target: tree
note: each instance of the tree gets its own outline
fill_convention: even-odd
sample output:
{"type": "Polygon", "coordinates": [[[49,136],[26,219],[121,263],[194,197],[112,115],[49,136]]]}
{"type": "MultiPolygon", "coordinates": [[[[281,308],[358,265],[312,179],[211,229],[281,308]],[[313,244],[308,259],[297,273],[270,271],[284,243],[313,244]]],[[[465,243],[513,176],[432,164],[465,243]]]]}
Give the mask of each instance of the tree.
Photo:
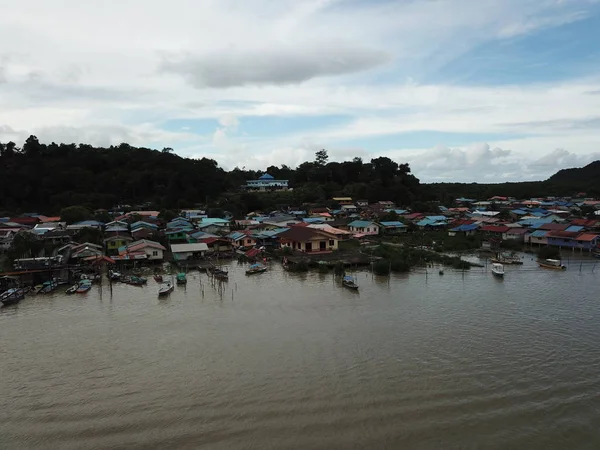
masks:
{"type": "Polygon", "coordinates": [[[60,213],[61,220],[69,224],[79,222],[90,219],[93,216],[90,210],[82,206],[68,206],[70,207],[63,208],[60,213]]]}
{"type": "Polygon", "coordinates": [[[15,236],[11,245],[7,252],[7,256],[11,262],[17,259],[31,257],[38,257],[43,247],[43,243],[35,234],[28,232],[18,232],[15,236]]]}
{"type": "Polygon", "coordinates": [[[325,149],[321,149],[315,153],[315,164],[319,166],[323,166],[327,163],[328,159],[328,155],[326,150],[325,149]]]}
{"type": "Polygon", "coordinates": [[[166,222],[169,222],[178,217],[178,214],[172,210],[166,209],[159,212],[158,218],[166,222]]]}
{"type": "Polygon", "coordinates": [[[173,153],[173,148],[169,147],[165,147],[162,149],[162,153],[173,153]]]}

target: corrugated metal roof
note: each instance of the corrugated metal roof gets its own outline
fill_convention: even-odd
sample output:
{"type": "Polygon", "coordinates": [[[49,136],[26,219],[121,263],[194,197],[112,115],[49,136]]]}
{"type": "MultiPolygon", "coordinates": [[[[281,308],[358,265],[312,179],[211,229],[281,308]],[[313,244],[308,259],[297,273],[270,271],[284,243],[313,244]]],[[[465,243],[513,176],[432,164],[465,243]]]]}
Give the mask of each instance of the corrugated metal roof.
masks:
{"type": "Polygon", "coordinates": [[[548,231],[540,230],[536,230],[530,235],[531,237],[540,238],[547,237],[545,236],[549,233],[548,231]]]}
{"type": "Polygon", "coordinates": [[[406,226],[405,224],[399,221],[383,221],[385,222],[380,222],[380,224],[386,227],[392,227],[405,228],[406,226]]]}
{"type": "Polygon", "coordinates": [[[368,227],[372,225],[377,225],[373,222],[369,221],[356,220],[349,223],[348,226],[353,227],[359,228],[363,228],[368,227]]]}

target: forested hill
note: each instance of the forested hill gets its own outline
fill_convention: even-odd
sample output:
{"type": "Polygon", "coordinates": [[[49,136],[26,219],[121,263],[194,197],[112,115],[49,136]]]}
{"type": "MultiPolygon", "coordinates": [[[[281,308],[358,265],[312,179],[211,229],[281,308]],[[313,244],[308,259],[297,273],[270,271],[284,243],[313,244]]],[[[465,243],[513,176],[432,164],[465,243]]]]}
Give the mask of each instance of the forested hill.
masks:
{"type": "Polygon", "coordinates": [[[172,153],[172,149],[166,148],[161,151],[135,147],[125,144],[103,148],[82,144],[41,144],[35,136],[30,136],[21,148],[12,142],[0,144],[0,213],[36,212],[56,215],[64,206],[83,205],[91,209],[112,207],[117,204],[135,204],[149,203],[157,209],[180,209],[201,204],[229,210],[239,215],[255,209],[270,210],[282,205],[298,206],[306,202],[329,204],[334,196],[345,196],[372,201],[391,200],[402,206],[410,206],[425,211],[432,206],[425,202],[440,202],[449,206],[456,197],[482,198],[503,195],[521,198],[550,195],[572,195],[579,191],[600,197],[600,160],[580,169],[562,170],[548,180],[537,182],[493,184],[459,183],[423,184],[412,174],[409,165],[381,157],[365,161],[360,158],[342,162],[329,162],[325,149],[316,153],[314,161],[304,162],[296,168],[271,166],[265,170],[277,179],[287,179],[293,191],[262,195],[240,192],[240,187],[248,180],[258,178],[263,172],[236,169],[224,171],[215,160],[183,158],[172,153]]]}
{"type": "Polygon", "coordinates": [[[174,155],[169,147],[161,151],[133,147],[126,144],[102,148],[81,144],[41,144],[35,136],[30,136],[20,149],[14,142],[0,144],[0,212],[35,212],[53,214],[70,205],[84,205],[90,208],[109,208],[117,204],[138,204],[149,202],[156,208],[178,209],[203,203],[240,213],[255,209],[272,209],[278,204],[299,205],[305,202],[325,202],[339,194],[376,201],[386,199],[409,205],[418,199],[420,181],[411,174],[409,164],[399,164],[385,157],[375,158],[368,162],[355,158],[351,161],[329,163],[326,151],[318,151],[314,161],[305,162],[295,169],[286,166],[265,168],[277,179],[288,179],[293,191],[265,196],[240,192],[240,188],[247,180],[259,177],[263,172],[236,169],[225,172],[212,158],[190,159],[174,155]]]}

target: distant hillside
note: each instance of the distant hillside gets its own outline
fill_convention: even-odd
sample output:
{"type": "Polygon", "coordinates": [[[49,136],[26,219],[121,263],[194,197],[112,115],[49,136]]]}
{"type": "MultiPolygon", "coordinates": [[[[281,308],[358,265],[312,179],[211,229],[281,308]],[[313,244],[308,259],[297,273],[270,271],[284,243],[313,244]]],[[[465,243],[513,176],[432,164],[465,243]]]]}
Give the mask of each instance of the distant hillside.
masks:
{"type": "Polygon", "coordinates": [[[600,186],[600,160],[593,162],[582,168],[573,168],[561,170],[548,179],[547,182],[553,185],[560,186],[569,186],[578,190],[589,193],[592,192],[599,192],[600,186]]]}

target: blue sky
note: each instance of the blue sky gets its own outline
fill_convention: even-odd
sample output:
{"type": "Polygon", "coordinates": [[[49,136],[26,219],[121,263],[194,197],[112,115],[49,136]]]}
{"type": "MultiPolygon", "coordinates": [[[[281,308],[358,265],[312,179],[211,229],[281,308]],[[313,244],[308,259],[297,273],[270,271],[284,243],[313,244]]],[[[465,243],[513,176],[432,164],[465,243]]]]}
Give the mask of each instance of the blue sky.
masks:
{"type": "Polygon", "coordinates": [[[14,2],[5,6],[0,21],[0,141],[21,141],[35,133],[42,142],[63,141],[108,145],[122,142],[158,148],[171,147],[182,156],[215,158],[227,170],[236,166],[263,169],[272,164],[295,165],[314,158],[314,152],[325,147],[333,160],[387,156],[410,165],[422,181],[494,181],[544,179],[561,168],[583,165],[600,157],[600,137],[596,132],[600,117],[600,7],[598,0],[302,0],[217,0],[131,1],[107,7],[64,0],[59,8],[41,0],[32,0],[27,6],[14,2]],[[111,22],[111,32],[98,36],[87,32],[111,22]]]}

